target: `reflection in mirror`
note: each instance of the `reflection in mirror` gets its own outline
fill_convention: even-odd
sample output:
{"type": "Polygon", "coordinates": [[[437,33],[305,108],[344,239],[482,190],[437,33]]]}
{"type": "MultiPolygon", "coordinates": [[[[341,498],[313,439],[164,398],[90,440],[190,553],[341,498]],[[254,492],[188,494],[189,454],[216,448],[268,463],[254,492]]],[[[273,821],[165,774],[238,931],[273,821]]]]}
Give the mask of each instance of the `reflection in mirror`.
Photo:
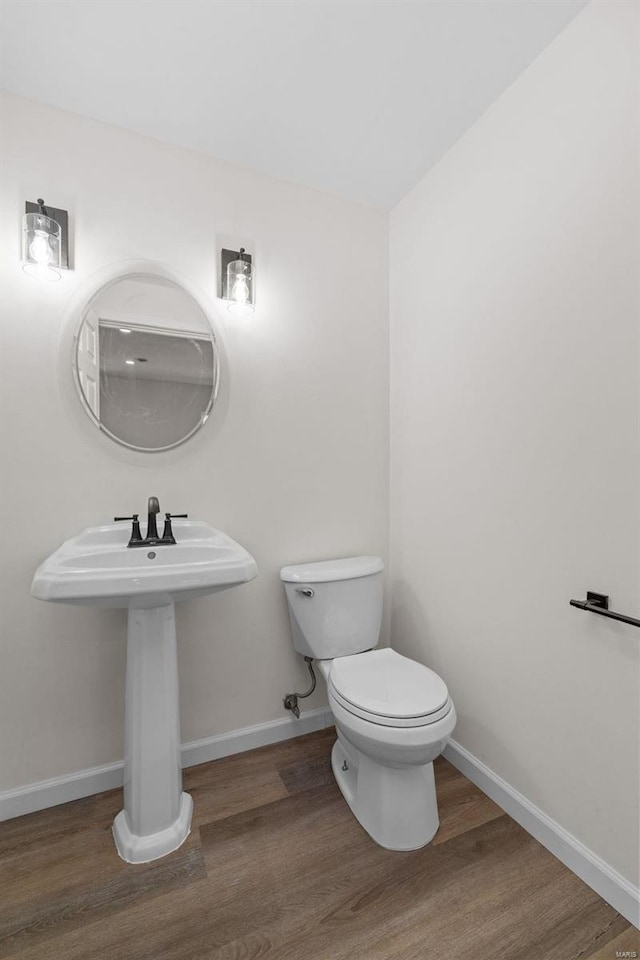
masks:
{"type": "Polygon", "coordinates": [[[76,375],[85,407],[104,432],[126,446],[145,451],[158,451],[178,445],[188,438],[206,421],[214,402],[217,390],[218,370],[216,346],[207,317],[192,297],[178,285],[157,275],[127,275],[103,287],[85,311],[76,341],[76,375]]]}

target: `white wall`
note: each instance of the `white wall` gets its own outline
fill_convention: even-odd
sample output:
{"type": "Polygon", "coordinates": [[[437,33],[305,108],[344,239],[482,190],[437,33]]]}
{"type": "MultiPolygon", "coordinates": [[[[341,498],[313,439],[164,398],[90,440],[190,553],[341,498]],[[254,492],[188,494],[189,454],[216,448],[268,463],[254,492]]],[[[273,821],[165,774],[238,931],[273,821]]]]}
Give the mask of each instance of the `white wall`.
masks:
{"type": "Polygon", "coordinates": [[[594,0],[395,209],[391,216],[392,468],[392,643],[436,669],[448,683],[458,711],[457,741],[632,882],[638,883],[638,630],[570,608],[569,599],[592,589],[609,593],[613,608],[640,616],[638,390],[637,4],[594,0]]]}
{"type": "MultiPolygon", "coordinates": [[[[1,416],[2,460],[0,609],[2,620],[0,712],[2,788],[10,788],[118,759],[123,754],[124,612],[44,605],[28,595],[35,566],[66,538],[86,526],[144,507],[149,494],[157,495],[163,508],[186,512],[223,529],[254,553],[261,575],[250,585],[178,608],[183,741],[208,736],[283,716],[282,694],[307,683],[306,667],[292,651],[285,601],[277,573],[282,563],[361,553],[387,554],[388,381],[386,219],[382,212],[279,181],[20,98],[3,99],[1,416]],[[217,412],[196,439],[169,454],[136,455],[119,447],[93,429],[71,388],[70,335],[61,322],[65,306],[78,286],[107,263],[140,257],[170,264],[215,299],[218,250],[242,243],[256,256],[258,308],[250,320],[220,311],[229,374],[217,412]],[[39,197],[70,212],[75,269],[56,284],[38,284],[21,272],[19,222],[25,200],[39,197]]],[[[311,709],[324,701],[321,689],[308,704],[311,709]]]]}

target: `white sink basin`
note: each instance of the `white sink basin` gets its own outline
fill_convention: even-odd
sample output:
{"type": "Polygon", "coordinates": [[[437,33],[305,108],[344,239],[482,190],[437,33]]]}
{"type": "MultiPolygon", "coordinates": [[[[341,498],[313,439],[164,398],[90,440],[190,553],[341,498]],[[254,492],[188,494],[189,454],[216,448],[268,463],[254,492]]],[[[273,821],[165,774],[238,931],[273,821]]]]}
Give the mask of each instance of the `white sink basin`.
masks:
{"type": "Polygon", "coordinates": [[[186,520],[173,520],[173,529],[177,544],[128,548],[129,527],[119,522],[90,528],[67,541],[37,569],[32,585],[32,596],[45,601],[73,604],[128,607],[133,599],[138,606],[155,606],[163,599],[181,601],[224,589],[253,579],[258,575],[255,561],[247,551],[225,534],[203,522],[186,520]]]}
{"type": "Polygon", "coordinates": [[[176,544],[128,547],[130,528],[119,523],[90,528],[63,543],[37,570],[32,583],[32,595],[38,599],[60,603],[128,607],[127,662],[126,666],[124,808],[114,820],[113,831],[117,850],[123,859],[134,864],[153,860],[172,852],[185,840],[191,830],[192,798],[182,791],[175,614],[175,603],[251,581],[257,576],[257,564],[248,552],[225,534],[202,522],[175,519],[172,525],[176,544]]]}

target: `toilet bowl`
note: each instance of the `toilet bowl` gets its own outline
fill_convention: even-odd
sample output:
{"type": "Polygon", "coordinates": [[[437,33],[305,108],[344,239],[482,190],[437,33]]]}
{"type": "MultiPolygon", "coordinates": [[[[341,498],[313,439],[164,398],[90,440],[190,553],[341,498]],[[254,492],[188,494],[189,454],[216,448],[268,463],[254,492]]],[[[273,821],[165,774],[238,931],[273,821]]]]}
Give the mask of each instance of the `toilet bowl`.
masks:
{"type": "Polygon", "coordinates": [[[407,850],[420,848],[431,840],[440,826],[432,761],[442,752],[456,724],[456,712],[443,680],[430,669],[387,648],[376,649],[382,618],[382,561],[375,557],[359,557],[284,567],[281,572],[288,603],[295,650],[316,660],[327,683],[329,704],[336,722],[337,740],[332,749],[332,769],[339,788],[357,820],[377,843],[388,849],[407,850]]]}

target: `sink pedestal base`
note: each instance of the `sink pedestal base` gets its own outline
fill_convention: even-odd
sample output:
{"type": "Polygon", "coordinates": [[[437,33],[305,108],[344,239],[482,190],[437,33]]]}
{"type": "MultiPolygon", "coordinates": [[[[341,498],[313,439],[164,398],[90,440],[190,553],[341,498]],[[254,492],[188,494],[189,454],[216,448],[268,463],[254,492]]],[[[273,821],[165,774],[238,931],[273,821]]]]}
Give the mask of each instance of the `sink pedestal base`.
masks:
{"type": "Polygon", "coordinates": [[[162,857],[178,848],[189,835],[191,822],[193,803],[189,794],[182,791],[178,817],[171,826],[164,830],[147,836],[135,835],[129,828],[125,809],[116,816],[112,827],[115,844],[120,857],[128,863],[145,863],[162,857]]]}
{"type": "Polygon", "coordinates": [[[192,805],[191,797],[182,791],[180,746],[178,677],[174,603],[168,600],[160,605],[149,607],[133,604],[129,606],[126,678],[124,808],[115,818],[113,832],[118,853],[126,862],[139,863],[154,860],[171,852],[181,845],[190,832],[192,805]]]}

